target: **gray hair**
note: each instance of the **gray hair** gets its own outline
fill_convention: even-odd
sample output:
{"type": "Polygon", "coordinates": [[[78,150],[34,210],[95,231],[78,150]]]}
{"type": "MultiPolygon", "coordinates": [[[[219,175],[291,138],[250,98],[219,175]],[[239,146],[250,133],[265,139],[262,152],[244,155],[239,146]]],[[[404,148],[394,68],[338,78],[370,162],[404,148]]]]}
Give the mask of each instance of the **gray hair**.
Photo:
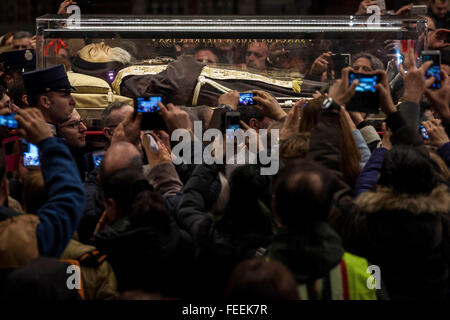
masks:
{"type": "Polygon", "coordinates": [[[26,31],[19,31],[15,33],[13,37],[13,40],[17,40],[21,39],[32,38],[33,36],[30,32],[26,31]]]}
{"type": "Polygon", "coordinates": [[[113,102],[104,109],[102,113],[102,126],[104,127],[108,127],[110,124],[110,115],[112,111],[121,109],[123,107],[126,105],[128,105],[128,103],[124,102],[113,102]]]}
{"type": "Polygon", "coordinates": [[[372,68],[374,71],[377,70],[385,70],[384,64],[383,64],[381,60],[373,55],[367,52],[361,52],[352,56],[352,66],[358,59],[363,58],[365,58],[369,60],[372,68]]]}

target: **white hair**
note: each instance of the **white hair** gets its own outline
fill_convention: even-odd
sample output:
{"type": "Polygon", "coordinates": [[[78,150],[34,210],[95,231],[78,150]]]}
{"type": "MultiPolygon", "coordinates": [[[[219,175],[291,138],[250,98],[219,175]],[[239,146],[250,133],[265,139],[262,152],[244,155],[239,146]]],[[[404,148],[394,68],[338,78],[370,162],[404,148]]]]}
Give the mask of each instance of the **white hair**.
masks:
{"type": "Polygon", "coordinates": [[[114,47],[110,49],[110,53],[109,55],[111,60],[123,63],[124,64],[129,64],[131,61],[131,55],[124,49],[120,47],[114,47]]]}

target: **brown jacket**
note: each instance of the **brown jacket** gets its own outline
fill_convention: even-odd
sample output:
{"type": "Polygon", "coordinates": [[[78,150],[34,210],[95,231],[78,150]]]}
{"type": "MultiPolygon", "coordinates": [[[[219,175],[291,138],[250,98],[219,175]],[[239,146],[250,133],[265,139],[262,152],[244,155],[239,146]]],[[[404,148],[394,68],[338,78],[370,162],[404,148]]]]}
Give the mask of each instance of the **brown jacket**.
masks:
{"type": "Polygon", "coordinates": [[[71,240],[62,255],[60,259],[74,259],[80,261],[81,276],[83,283],[83,287],[86,300],[102,300],[115,298],[118,294],[116,277],[111,266],[104,256],[95,253],[99,252],[95,247],[83,244],[75,240],[71,240]]]}
{"type": "Polygon", "coordinates": [[[39,256],[38,244],[36,234],[36,228],[39,223],[39,219],[36,215],[30,214],[24,214],[20,215],[16,213],[16,214],[0,222],[0,269],[15,269],[23,266],[39,256]]]}

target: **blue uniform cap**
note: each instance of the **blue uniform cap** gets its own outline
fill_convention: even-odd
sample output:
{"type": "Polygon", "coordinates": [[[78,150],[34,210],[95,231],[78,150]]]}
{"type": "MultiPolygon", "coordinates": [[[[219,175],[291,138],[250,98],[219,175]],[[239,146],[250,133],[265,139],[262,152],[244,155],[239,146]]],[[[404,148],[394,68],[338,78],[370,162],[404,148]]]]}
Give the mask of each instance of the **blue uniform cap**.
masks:
{"type": "Polygon", "coordinates": [[[20,50],[3,52],[0,56],[0,62],[2,62],[5,70],[7,71],[12,70],[19,71],[21,72],[35,70],[36,66],[35,51],[32,49],[27,49],[25,50],[20,50]]]}
{"type": "Polygon", "coordinates": [[[40,94],[49,92],[54,91],[72,91],[76,90],[70,83],[63,65],[58,65],[47,68],[29,72],[23,74],[24,85],[27,95],[32,96],[37,96],[40,94]]]}

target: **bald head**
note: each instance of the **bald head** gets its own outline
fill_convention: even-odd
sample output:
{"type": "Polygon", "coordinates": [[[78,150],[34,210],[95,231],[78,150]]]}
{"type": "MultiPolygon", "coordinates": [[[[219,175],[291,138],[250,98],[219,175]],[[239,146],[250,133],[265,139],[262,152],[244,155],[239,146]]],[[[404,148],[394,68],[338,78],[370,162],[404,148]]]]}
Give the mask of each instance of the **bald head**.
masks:
{"type": "Polygon", "coordinates": [[[133,144],[126,142],[119,142],[115,143],[109,147],[103,160],[102,166],[100,174],[100,178],[103,182],[105,177],[116,171],[120,169],[138,166],[142,167],[141,154],[133,144]]]}

